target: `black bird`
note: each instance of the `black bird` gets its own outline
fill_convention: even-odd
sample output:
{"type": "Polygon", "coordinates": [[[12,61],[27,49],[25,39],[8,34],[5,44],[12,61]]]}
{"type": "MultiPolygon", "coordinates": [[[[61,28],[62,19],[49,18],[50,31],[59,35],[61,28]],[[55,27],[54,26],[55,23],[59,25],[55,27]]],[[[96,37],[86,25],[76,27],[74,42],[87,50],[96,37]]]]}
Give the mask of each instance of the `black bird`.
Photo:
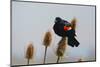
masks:
{"type": "Polygon", "coordinates": [[[76,40],[75,36],[77,35],[75,34],[75,24],[73,22],[75,22],[75,20],[72,21],[72,23],[69,23],[68,21],[62,19],[60,17],[57,17],[55,18],[55,23],[53,27],[53,29],[56,34],[61,37],[68,37],[68,45],[72,46],[73,48],[74,46],[78,47],[80,43],[76,40]],[[73,23],[73,24],[72,23],[73,23]],[[74,25],[73,25],[74,24],[74,25]]]}

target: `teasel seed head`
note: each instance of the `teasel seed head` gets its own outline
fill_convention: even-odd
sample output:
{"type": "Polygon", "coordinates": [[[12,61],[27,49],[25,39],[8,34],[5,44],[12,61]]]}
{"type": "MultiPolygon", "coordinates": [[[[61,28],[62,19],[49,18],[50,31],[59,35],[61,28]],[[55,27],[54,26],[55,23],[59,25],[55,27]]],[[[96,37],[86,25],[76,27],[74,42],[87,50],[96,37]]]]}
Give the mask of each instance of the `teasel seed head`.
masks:
{"type": "Polygon", "coordinates": [[[27,60],[28,59],[32,59],[33,58],[34,48],[33,44],[31,43],[30,43],[27,48],[26,55],[27,60]]]}
{"type": "Polygon", "coordinates": [[[76,28],[76,23],[77,21],[75,17],[71,22],[71,26],[74,31],[76,28]]]}
{"type": "Polygon", "coordinates": [[[57,51],[56,52],[57,56],[62,57],[64,54],[66,47],[67,42],[66,41],[66,37],[64,37],[59,41],[57,51]]]}
{"type": "Polygon", "coordinates": [[[48,32],[46,32],[44,37],[43,44],[43,45],[47,47],[50,46],[52,39],[52,34],[49,30],[48,32]]]}

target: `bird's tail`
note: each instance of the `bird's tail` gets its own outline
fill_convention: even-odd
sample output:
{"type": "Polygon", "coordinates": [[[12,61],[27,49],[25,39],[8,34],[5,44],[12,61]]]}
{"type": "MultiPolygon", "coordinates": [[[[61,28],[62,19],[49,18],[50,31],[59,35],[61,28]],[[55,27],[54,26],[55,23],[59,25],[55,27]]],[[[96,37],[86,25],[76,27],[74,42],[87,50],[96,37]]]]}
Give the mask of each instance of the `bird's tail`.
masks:
{"type": "Polygon", "coordinates": [[[77,41],[75,37],[71,38],[68,38],[68,45],[72,46],[73,48],[74,46],[78,47],[80,43],[77,41]]]}

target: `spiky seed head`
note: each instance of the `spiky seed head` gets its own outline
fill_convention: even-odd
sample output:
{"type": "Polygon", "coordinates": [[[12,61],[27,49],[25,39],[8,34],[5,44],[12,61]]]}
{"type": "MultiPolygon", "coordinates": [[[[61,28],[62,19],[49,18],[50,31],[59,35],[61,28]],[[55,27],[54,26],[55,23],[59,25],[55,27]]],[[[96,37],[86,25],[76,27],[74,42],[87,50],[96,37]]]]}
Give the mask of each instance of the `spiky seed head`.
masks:
{"type": "Polygon", "coordinates": [[[47,47],[50,46],[52,39],[52,34],[49,30],[48,32],[46,32],[44,37],[43,44],[43,45],[47,47]]]}
{"type": "Polygon", "coordinates": [[[66,44],[66,37],[64,37],[59,41],[57,51],[56,52],[57,56],[61,56],[60,57],[64,55],[65,50],[67,42],[66,44]]]}
{"type": "Polygon", "coordinates": [[[74,31],[76,28],[76,23],[77,21],[75,17],[71,22],[71,26],[74,31]]]}
{"type": "Polygon", "coordinates": [[[26,55],[27,60],[28,59],[32,59],[33,58],[34,48],[33,44],[31,43],[30,43],[27,48],[26,55]]]}

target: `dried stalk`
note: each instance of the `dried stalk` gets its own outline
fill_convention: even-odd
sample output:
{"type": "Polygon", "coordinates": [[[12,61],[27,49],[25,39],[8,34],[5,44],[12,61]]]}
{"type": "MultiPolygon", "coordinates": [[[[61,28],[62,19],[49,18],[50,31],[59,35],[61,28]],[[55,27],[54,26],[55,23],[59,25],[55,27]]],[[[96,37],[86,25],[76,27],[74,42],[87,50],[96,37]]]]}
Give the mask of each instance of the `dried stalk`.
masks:
{"type": "Polygon", "coordinates": [[[79,60],[78,58],[78,62],[82,62],[82,61],[81,57],[79,60]]]}
{"type": "Polygon", "coordinates": [[[43,63],[45,64],[46,57],[47,49],[47,45],[45,48],[44,59],[43,63]]]}

